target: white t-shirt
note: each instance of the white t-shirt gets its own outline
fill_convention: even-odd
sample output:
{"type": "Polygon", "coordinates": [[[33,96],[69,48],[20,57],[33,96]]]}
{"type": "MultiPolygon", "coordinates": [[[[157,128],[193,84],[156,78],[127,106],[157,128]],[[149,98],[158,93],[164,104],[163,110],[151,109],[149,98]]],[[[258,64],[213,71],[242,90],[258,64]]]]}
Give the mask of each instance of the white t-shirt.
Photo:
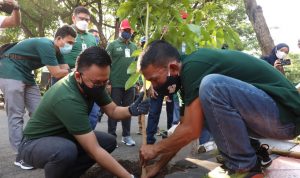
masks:
{"type": "Polygon", "coordinates": [[[0,16],[0,28],[3,22],[6,17],[7,16],[0,16]]]}

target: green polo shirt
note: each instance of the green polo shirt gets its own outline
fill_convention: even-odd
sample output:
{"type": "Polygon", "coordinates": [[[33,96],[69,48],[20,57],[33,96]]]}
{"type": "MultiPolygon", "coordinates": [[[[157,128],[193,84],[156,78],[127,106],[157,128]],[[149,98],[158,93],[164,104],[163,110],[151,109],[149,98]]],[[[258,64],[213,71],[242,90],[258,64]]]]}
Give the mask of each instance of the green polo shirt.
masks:
{"type": "Polygon", "coordinates": [[[72,49],[70,53],[64,55],[64,58],[66,62],[70,67],[70,68],[74,68],[75,66],[76,60],[79,55],[82,51],[82,45],[85,44],[87,48],[94,46],[97,46],[96,38],[90,33],[86,32],[85,33],[81,33],[77,32],[77,36],[75,40],[75,42],[72,49]]]}
{"type": "Polygon", "coordinates": [[[104,106],[112,102],[111,99],[104,88],[99,95],[101,99],[100,101],[95,101],[84,96],[79,89],[73,73],[72,73],[59,81],[46,92],[41,101],[38,107],[31,118],[28,122],[25,128],[24,133],[25,137],[29,139],[33,139],[50,136],[60,136],[73,139],[72,135],[79,135],[88,133],[93,130],[91,129],[88,116],[94,102],[95,102],[100,106],[104,106]]]}
{"type": "Polygon", "coordinates": [[[133,57],[126,57],[125,54],[125,49],[130,50],[130,56],[137,48],[137,47],[134,43],[130,42],[127,44],[120,38],[118,38],[118,39],[110,43],[107,47],[107,51],[111,57],[112,61],[112,64],[110,76],[110,81],[112,85],[112,87],[125,88],[125,84],[128,79],[131,75],[127,74],[127,69],[132,62],[133,62],[135,58],[133,57]]]}
{"type": "MultiPolygon", "coordinates": [[[[271,96],[278,106],[280,115],[280,119],[283,123],[292,122],[300,125],[300,96],[298,92],[291,82],[288,81],[284,75],[283,75],[272,66],[262,60],[241,52],[228,50],[206,49],[200,49],[183,59],[182,64],[181,79],[184,92],[184,101],[187,106],[198,97],[199,90],[199,86],[203,78],[204,77],[209,74],[220,74],[244,81],[266,92],[270,96],[271,96]]],[[[298,127],[298,128],[300,132],[300,127],[298,127]]]]}
{"type": "Polygon", "coordinates": [[[35,84],[33,70],[40,68],[46,65],[52,66],[56,66],[60,64],[64,64],[63,56],[58,52],[56,50],[53,41],[47,38],[30,38],[32,39],[27,39],[20,42],[4,53],[5,54],[16,54],[22,56],[26,56],[30,59],[18,59],[18,60],[6,58],[0,59],[0,78],[4,78],[18,80],[23,81],[24,83],[32,85],[35,84]]]}

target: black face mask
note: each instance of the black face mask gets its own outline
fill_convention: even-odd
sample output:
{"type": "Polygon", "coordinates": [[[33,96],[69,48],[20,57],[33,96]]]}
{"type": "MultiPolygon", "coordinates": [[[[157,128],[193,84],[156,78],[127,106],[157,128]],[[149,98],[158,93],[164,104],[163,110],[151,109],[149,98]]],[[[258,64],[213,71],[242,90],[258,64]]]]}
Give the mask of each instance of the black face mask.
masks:
{"type": "Polygon", "coordinates": [[[91,88],[86,85],[83,81],[82,79],[82,82],[79,84],[82,89],[87,96],[89,98],[95,100],[99,99],[98,97],[102,94],[103,90],[105,90],[106,87],[104,86],[95,86],[91,88]]]}
{"type": "Polygon", "coordinates": [[[153,89],[160,95],[166,96],[168,95],[176,93],[180,88],[181,86],[181,81],[179,76],[168,76],[166,82],[160,86],[159,86],[153,89]]]}

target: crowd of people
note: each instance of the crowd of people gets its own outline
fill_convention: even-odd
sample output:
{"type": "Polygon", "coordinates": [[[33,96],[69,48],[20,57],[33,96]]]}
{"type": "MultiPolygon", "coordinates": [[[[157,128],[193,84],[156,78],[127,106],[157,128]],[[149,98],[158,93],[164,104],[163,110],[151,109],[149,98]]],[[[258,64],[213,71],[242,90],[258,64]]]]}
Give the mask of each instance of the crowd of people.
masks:
{"type": "MultiPolygon", "coordinates": [[[[59,27],[52,40],[46,37],[25,39],[15,44],[0,56],[0,88],[4,95],[5,108],[8,120],[9,141],[16,156],[14,164],[24,169],[43,168],[46,178],[79,177],[87,171],[93,164],[97,163],[118,177],[127,178],[134,177],[109,154],[117,148],[117,123],[121,120],[122,128],[121,142],[128,146],[135,146],[136,142],[131,136],[131,117],[149,113],[147,125],[147,144],[141,146],[139,154],[142,165],[146,168],[146,177],[153,177],[175,156],[178,151],[193,140],[199,139],[201,145],[213,139],[224,161],[222,165],[208,173],[208,177],[220,177],[233,174],[249,177],[263,177],[263,169],[271,164],[270,158],[261,156],[261,152],[266,151],[257,138],[291,139],[300,134],[300,97],[298,91],[284,75],[283,65],[289,65],[289,61],[285,59],[289,52],[289,45],[282,43],[276,45],[270,54],[259,59],[243,52],[226,49],[215,49],[201,48],[188,55],[182,55],[185,51],[180,51],[164,40],[156,40],[144,46],[147,41],[143,36],[140,41],[140,46],[143,50],[140,63],[141,73],[152,84],[147,93],[148,99],[144,99],[144,91],[139,91],[140,87],[133,86],[125,91],[125,84],[130,76],[127,72],[128,67],[136,59],[131,55],[138,47],[132,40],[133,30],[128,19],[121,20],[119,37],[108,44],[106,49],[99,47],[101,40],[97,30],[88,29],[91,16],[89,10],[82,6],[74,8],[72,16],[72,24],[59,27]],[[157,142],[155,136],[164,99],[167,106],[167,129],[177,125],[173,134],[157,142]],[[32,71],[45,66],[51,75],[51,87],[42,97],[32,71]],[[99,119],[99,113],[105,113],[108,117],[107,133],[95,129],[99,119]],[[27,109],[30,118],[25,127],[23,117],[27,109]]],[[[21,21],[19,6],[16,0],[8,0],[4,2],[14,7],[10,16],[0,16],[0,28],[7,28],[19,25],[21,21]]]]}

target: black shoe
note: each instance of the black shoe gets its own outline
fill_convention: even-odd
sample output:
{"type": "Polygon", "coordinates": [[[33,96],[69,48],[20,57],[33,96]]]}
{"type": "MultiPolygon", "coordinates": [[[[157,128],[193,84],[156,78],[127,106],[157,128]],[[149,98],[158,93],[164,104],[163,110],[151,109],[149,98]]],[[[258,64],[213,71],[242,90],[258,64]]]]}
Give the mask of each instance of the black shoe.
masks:
{"type": "Polygon", "coordinates": [[[262,168],[266,168],[270,166],[272,162],[272,160],[269,155],[268,148],[269,150],[269,145],[267,144],[261,144],[259,140],[254,139],[250,138],[250,142],[252,147],[255,149],[258,160],[259,161],[262,168]]]}

